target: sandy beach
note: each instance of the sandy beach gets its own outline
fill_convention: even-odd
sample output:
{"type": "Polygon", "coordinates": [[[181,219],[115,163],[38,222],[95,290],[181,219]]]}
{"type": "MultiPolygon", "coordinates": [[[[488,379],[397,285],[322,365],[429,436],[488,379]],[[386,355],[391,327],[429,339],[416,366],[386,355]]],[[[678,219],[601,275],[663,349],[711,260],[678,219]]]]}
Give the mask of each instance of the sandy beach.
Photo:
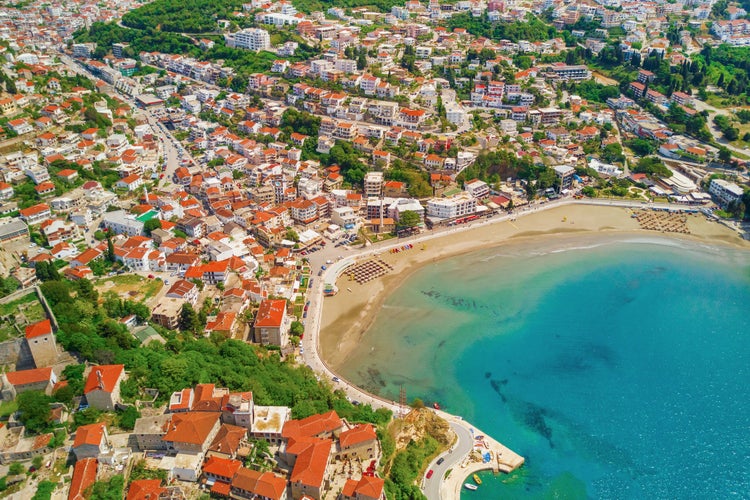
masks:
{"type": "MultiPolygon", "coordinates": [[[[384,250],[376,257],[393,267],[393,271],[369,282],[360,284],[344,275],[340,276],[337,285],[340,291],[336,296],[325,298],[319,338],[320,357],[334,370],[346,359],[373,321],[387,296],[420,267],[442,259],[489,247],[539,240],[540,246],[564,238],[573,242],[577,236],[632,234],[648,236],[663,236],[707,243],[729,245],[750,250],[750,242],[744,240],[735,232],[721,224],[707,220],[702,214],[687,215],[687,227],[690,234],[668,234],[641,229],[637,220],[631,217],[633,210],[618,207],[581,205],[565,205],[520,216],[516,220],[499,221],[466,230],[450,232],[422,243],[415,243],[412,249],[394,254],[384,250]]],[[[363,262],[372,257],[362,257],[363,262]]]]}

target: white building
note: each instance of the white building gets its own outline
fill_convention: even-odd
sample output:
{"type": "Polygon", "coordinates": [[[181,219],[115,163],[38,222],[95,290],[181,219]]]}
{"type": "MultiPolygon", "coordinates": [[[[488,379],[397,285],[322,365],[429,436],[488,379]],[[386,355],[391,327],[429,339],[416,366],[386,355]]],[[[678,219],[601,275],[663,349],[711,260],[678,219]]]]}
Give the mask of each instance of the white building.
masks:
{"type": "Polygon", "coordinates": [[[244,49],[257,51],[270,49],[271,45],[270,36],[268,32],[262,29],[256,28],[249,28],[227,36],[227,44],[234,47],[244,49]]]}
{"type": "Polygon", "coordinates": [[[722,179],[712,179],[709,188],[709,192],[715,199],[718,204],[723,207],[727,207],[730,203],[739,201],[742,197],[744,192],[742,188],[736,184],[722,179]]]}
{"type": "Polygon", "coordinates": [[[369,172],[365,174],[364,183],[364,197],[380,197],[382,193],[383,184],[384,178],[384,174],[381,172],[369,172]]]}
{"type": "Polygon", "coordinates": [[[476,211],[476,199],[472,197],[467,193],[463,193],[450,198],[436,198],[427,201],[427,216],[443,219],[449,219],[472,214],[476,211]]]}
{"type": "Polygon", "coordinates": [[[478,179],[474,179],[469,181],[465,182],[464,187],[465,191],[469,193],[473,198],[477,199],[481,199],[485,198],[490,195],[490,190],[488,184],[478,179]]]}

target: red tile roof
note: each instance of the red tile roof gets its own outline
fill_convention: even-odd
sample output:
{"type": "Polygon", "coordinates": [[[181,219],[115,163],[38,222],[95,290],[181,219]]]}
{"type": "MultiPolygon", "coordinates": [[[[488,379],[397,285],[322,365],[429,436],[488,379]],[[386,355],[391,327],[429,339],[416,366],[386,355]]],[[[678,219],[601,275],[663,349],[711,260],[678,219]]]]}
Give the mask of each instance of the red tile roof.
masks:
{"type": "Polygon", "coordinates": [[[310,437],[317,436],[334,431],[341,428],[343,424],[335,410],[323,414],[313,415],[304,419],[298,420],[291,420],[285,423],[282,432],[282,436],[286,438],[304,436],[310,437]]]}
{"type": "Polygon", "coordinates": [[[51,324],[49,319],[46,319],[27,326],[25,330],[25,335],[27,339],[49,334],[53,332],[52,331],[51,324]]]}
{"type": "Polygon", "coordinates": [[[76,431],[76,436],[73,445],[74,448],[84,445],[92,445],[99,446],[104,435],[105,423],[95,423],[93,424],[86,425],[79,427],[76,431]]]}
{"type": "Polygon", "coordinates": [[[130,485],[126,499],[129,500],[158,500],[160,495],[166,492],[167,488],[161,487],[161,480],[157,479],[145,479],[133,481],[130,485]]]}
{"type": "Polygon", "coordinates": [[[86,458],[76,462],[70,487],[68,500],[85,500],[84,492],[96,481],[97,467],[97,458],[86,458]]]}
{"type": "Polygon", "coordinates": [[[243,464],[239,460],[227,459],[214,456],[210,456],[206,461],[203,467],[203,473],[230,479],[231,480],[242,465],[243,464]]]}
{"type": "Polygon", "coordinates": [[[265,300],[261,301],[254,325],[256,327],[279,327],[281,326],[286,309],[286,300],[277,299],[279,300],[265,300]]]}
{"type": "MultiPolygon", "coordinates": [[[[330,439],[300,438],[305,445],[303,450],[298,453],[290,478],[291,482],[296,482],[318,488],[322,486],[325,476],[325,470],[327,466],[332,446],[332,442],[330,439]]],[[[297,439],[291,438],[288,443],[288,447],[293,447],[297,439]]]]}
{"type": "Polygon", "coordinates": [[[382,478],[367,476],[363,476],[360,480],[348,479],[341,494],[347,497],[352,497],[381,498],[384,486],[384,481],[382,478]]]}
{"type": "Polygon", "coordinates": [[[117,383],[117,382],[124,370],[124,365],[105,365],[93,367],[88,376],[84,389],[84,394],[87,394],[95,390],[99,389],[109,393],[113,392],[117,383]]]}
{"type": "Polygon", "coordinates": [[[204,444],[211,431],[218,421],[220,417],[220,413],[216,412],[188,412],[175,414],[172,418],[166,434],[162,439],[169,442],[196,444],[200,445],[204,444]]]}
{"type": "Polygon", "coordinates": [[[270,472],[260,473],[260,472],[241,467],[237,472],[232,481],[231,487],[251,492],[262,497],[277,500],[281,498],[286,488],[286,481],[270,472]]]}
{"type": "Polygon", "coordinates": [[[9,383],[14,386],[19,386],[44,382],[50,380],[52,376],[52,368],[50,367],[26,370],[5,373],[9,383]]]}
{"type": "Polygon", "coordinates": [[[349,430],[342,432],[339,437],[340,445],[342,449],[346,448],[368,441],[376,440],[377,436],[374,427],[370,424],[360,424],[349,430]]]}

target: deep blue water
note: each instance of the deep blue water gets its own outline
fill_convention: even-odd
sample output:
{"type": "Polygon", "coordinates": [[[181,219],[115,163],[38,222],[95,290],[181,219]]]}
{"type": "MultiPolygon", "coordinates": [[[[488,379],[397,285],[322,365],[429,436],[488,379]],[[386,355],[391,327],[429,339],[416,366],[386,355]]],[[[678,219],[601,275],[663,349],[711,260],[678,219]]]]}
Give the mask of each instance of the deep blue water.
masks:
{"type": "Polygon", "coordinates": [[[747,498],[750,487],[750,254],[741,251],[661,240],[584,241],[577,239],[546,241],[547,248],[516,246],[487,250],[443,261],[420,270],[390,297],[362,345],[342,369],[356,383],[395,399],[402,384],[409,397],[441,402],[446,410],[461,415],[527,459],[525,467],[511,476],[483,475],[484,483],[477,492],[464,492],[463,498],[577,498],[747,498]]]}

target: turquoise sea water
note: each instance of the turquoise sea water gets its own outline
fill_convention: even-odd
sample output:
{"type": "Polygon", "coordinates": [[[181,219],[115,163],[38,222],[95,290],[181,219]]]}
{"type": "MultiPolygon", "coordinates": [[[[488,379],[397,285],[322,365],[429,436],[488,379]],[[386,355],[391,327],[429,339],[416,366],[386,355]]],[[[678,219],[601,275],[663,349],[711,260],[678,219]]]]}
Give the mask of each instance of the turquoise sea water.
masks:
{"type": "Polygon", "coordinates": [[[361,345],[340,370],[352,381],[395,400],[402,384],[409,400],[419,397],[430,403],[437,400],[448,411],[461,415],[526,458],[526,466],[510,476],[483,474],[483,484],[477,492],[464,491],[462,498],[537,498],[557,494],[557,498],[747,498],[750,486],[750,253],[664,239],[586,239],[579,237],[544,241],[544,247],[517,245],[485,250],[440,262],[419,270],[389,298],[361,345]]]}

